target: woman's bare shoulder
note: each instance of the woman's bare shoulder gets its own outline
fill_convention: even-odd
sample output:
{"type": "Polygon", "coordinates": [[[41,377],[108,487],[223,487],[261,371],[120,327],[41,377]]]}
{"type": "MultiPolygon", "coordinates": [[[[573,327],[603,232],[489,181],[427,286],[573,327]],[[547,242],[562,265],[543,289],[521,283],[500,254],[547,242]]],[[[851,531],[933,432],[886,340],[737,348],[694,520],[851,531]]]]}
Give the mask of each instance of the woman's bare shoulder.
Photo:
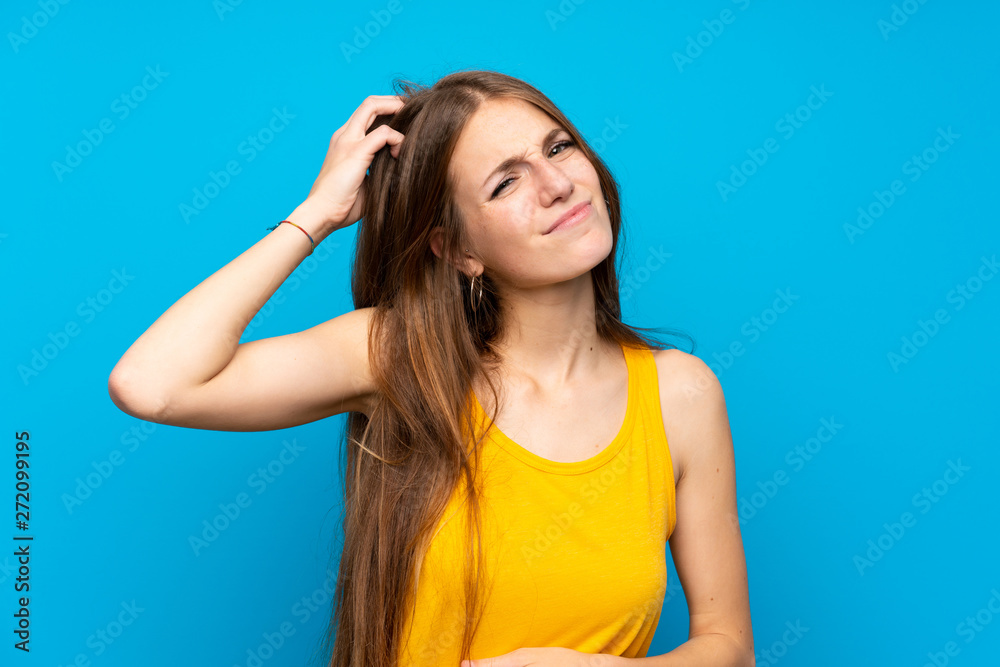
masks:
{"type": "Polygon", "coordinates": [[[691,446],[697,439],[690,437],[691,430],[698,428],[698,422],[717,412],[720,404],[724,407],[724,399],[718,378],[708,365],[697,356],[679,349],[673,348],[662,350],[654,350],[653,354],[657,368],[659,396],[664,428],[676,465],[678,479],[683,475],[691,453],[691,446]]]}

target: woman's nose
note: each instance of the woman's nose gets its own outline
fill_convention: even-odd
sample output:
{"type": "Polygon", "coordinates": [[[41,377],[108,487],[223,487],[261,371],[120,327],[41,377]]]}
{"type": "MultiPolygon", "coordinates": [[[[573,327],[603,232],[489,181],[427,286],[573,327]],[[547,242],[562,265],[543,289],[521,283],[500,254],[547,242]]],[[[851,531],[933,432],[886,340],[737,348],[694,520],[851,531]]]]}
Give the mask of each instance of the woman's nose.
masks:
{"type": "Polygon", "coordinates": [[[536,165],[537,180],[539,188],[544,194],[553,199],[561,196],[565,197],[571,194],[575,187],[572,180],[569,176],[560,166],[545,160],[536,165]]]}

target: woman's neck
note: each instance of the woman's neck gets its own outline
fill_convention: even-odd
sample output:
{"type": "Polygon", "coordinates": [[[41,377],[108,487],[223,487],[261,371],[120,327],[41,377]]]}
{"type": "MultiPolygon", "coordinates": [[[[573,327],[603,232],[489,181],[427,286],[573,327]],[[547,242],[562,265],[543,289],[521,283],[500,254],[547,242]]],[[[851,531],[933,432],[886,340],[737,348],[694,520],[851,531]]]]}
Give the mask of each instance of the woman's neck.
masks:
{"type": "Polygon", "coordinates": [[[588,382],[601,375],[620,355],[617,344],[602,340],[597,333],[594,292],[591,274],[587,272],[574,280],[529,290],[513,290],[502,295],[505,322],[502,328],[506,335],[493,346],[502,360],[498,375],[504,380],[527,382],[557,391],[560,387],[588,382]]]}

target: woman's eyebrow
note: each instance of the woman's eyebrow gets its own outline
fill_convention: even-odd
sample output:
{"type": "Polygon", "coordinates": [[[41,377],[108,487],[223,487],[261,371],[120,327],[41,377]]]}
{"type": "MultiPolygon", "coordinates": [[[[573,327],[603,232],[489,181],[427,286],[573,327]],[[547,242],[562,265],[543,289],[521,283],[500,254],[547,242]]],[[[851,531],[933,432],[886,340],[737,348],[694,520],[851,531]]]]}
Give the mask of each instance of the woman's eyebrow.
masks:
{"type": "MultiPolygon", "coordinates": [[[[498,173],[508,170],[512,166],[522,160],[525,154],[523,151],[521,154],[509,157],[500,163],[485,179],[481,188],[485,188],[490,180],[498,173]]],[[[561,127],[556,127],[547,133],[540,143],[542,145],[546,144],[559,134],[565,130],[561,127]]]]}

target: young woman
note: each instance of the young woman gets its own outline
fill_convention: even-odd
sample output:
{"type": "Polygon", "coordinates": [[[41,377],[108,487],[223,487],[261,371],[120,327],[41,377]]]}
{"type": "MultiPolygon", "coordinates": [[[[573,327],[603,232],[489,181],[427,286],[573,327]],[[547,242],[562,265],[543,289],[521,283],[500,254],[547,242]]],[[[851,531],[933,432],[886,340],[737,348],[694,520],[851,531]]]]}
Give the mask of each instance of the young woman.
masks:
{"type": "MultiPolygon", "coordinates": [[[[395,96],[369,96],[333,135],[325,161],[308,197],[268,235],[173,304],[126,352],[109,377],[110,396],[123,411],[149,421],[193,428],[240,431],[282,429],[347,412],[344,542],[326,646],[331,667],[591,665],[753,665],[754,661],[745,560],[737,516],[733,451],[722,387],[698,357],[656,342],[621,321],[615,258],[622,223],[618,187],[611,173],[562,112],[540,91],[518,79],[492,71],[450,73],[429,87],[403,82],[395,96]],[[238,344],[246,325],[316,244],[360,219],[351,287],[356,309],[299,333],[238,344]],[[665,552],[668,541],[690,612],[689,640],[663,656],[646,657],[667,591],[665,552]]],[[[655,126],[646,132],[655,164],[655,126]]]]}

